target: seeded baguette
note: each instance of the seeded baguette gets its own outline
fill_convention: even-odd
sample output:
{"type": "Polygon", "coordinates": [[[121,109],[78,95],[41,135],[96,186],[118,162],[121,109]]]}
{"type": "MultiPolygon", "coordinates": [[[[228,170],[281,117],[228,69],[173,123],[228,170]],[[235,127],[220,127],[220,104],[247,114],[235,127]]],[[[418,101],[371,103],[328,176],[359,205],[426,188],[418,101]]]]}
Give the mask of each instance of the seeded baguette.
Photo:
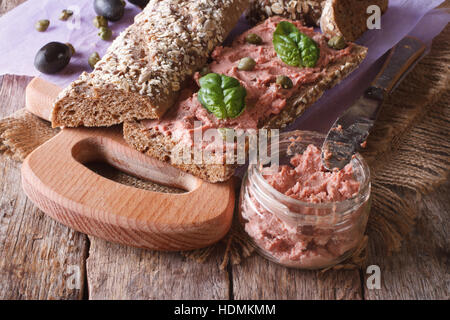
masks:
{"type": "Polygon", "coordinates": [[[254,23],[262,21],[271,16],[277,15],[294,20],[298,20],[302,21],[307,25],[313,25],[318,26],[320,22],[320,16],[321,18],[323,4],[326,0],[252,0],[246,14],[247,19],[254,23]]]}
{"type": "Polygon", "coordinates": [[[367,13],[367,8],[372,5],[376,5],[380,7],[382,14],[388,9],[388,0],[326,0],[320,21],[321,31],[329,37],[338,36],[343,36],[348,41],[354,41],[360,37],[367,29],[367,20],[369,16],[367,13]]]}
{"type": "MultiPolygon", "coordinates": [[[[140,121],[132,121],[130,122],[125,122],[123,127],[125,140],[136,149],[162,161],[168,162],[182,170],[213,183],[225,181],[229,179],[234,173],[237,165],[221,164],[183,164],[175,163],[172,157],[174,149],[178,142],[170,137],[158,131],[146,128],[140,121]]],[[[331,88],[337,84],[358,67],[367,54],[367,49],[363,47],[355,45],[350,55],[339,59],[327,68],[326,73],[315,82],[301,87],[297,93],[289,100],[287,106],[277,115],[264,120],[259,127],[266,128],[281,129],[291,123],[320,98],[326,90],[331,88]]]]}
{"type": "Polygon", "coordinates": [[[62,91],[54,105],[51,117],[53,127],[64,126],[70,127],[85,126],[110,126],[134,119],[156,119],[162,116],[175,102],[185,79],[205,64],[212,50],[224,40],[248,5],[248,0],[222,0],[218,1],[206,0],[185,1],[177,0],[152,0],[142,12],[135,17],[135,22],[120,34],[107,51],[105,55],[96,65],[92,73],[84,73],[75,81],[62,91]]]}

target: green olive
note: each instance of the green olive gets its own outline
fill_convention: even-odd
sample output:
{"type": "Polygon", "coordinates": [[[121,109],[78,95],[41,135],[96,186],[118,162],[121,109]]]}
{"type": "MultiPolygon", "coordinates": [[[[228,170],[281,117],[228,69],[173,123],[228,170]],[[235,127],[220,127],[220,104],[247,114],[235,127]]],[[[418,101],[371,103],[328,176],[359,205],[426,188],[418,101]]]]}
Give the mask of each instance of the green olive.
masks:
{"type": "Polygon", "coordinates": [[[103,16],[96,16],[93,21],[93,23],[96,28],[107,27],[108,27],[108,20],[103,16]]]}
{"type": "Polygon", "coordinates": [[[94,69],[97,62],[100,61],[100,57],[98,53],[96,52],[95,52],[91,54],[88,60],[89,64],[92,69],[94,69]]]}
{"type": "Polygon", "coordinates": [[[345,40],[343,36],[333,36],[328,42],[328,46],[337,50],[339,50],[344,49],[347,45],[345,40]]]}
{"type": "Polygon", "coordinates": [[[65,45],[69,47],[71,54],[72,57],[76,52],[75,49],[72,44],[68,43],[64,43],[67,44],[65,45]]]}
{"type": "Polygon", "coordinates": [[[255,33],[251,33],[247,35],[245,39],[247,43],[254,44],[254,45],[258,45],[262,43],[262,38],[256,34],[255,33]]]}
{"type": "Polygon", "coordinates": [[[112,36],[112,30],[106,27],[101,27],[98,34],[101,38],[103,40],[110,40],[112,36]]]}
{"type": "Polygon", "coordinates": [[[62,11],[60,15],[59,20],[66,21],[73,15],[73,11],[65,9],[63,10],[62,11]]]}
{"type": "Polygon", "coordinates": [[[238,64],[238,69],[244,71],[249,71],[253,70],[256,64],[255,60],[250,57],[245,57],[241,59],[238,64]]]}
{"type": "Polygon", "coordinates": [[[293,83],[291,79],[289,77],[282,75],[278,75],[276,79],[276,84],[281,86],[282,88],[286,89],[290,89],[293,87],[293,83]]]}
{"type": "Polygon", "coordinates": [[[42,32],[46,31],[48,29],[50,22],[49,20],[38,20],[40,21],[36,22],[35,27],[37,31],[42,32]]]}

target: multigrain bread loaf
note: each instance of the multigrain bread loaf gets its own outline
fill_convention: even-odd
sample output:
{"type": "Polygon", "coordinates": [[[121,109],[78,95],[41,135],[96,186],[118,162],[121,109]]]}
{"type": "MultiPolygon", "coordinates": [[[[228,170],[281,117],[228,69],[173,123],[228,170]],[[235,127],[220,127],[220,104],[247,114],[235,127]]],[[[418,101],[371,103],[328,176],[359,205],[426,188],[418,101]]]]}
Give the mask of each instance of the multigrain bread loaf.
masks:
{"type": "Polygon", "coordinates": [[[136,16],[135,22],[118,36],[105,55],[96,65],[92,73],[84,73],[75,81],[61,92],[54,106],[51,119],[53,127],[62,126],[72,127],[83,126],[109,126],[121,123],[127,120],[160,118],[175,101],[186,79],[205,64],[212,50],[224,40],[248,5],[248,0],[195,0],[191,1],[173,0],[152,0],[142,12],[136,16]]]}
{"type": "Polygon", "coordinates": [[[371,15],[367,13],[367,8],[372,5],[376,5],[380,7],[382,14],[388,9],[388,0],[326,0],[320,21],[320,26],[323,33],[330,37],[337,36],[343,36],[348,41],[356,41],[367,29],[367,19],[371,15]]]}
{"type": "Polygon", "coordinates": [[[318,26],[320,22],[320,18],[322,13],[322,7],[325,0],[251,0],[249,8],[246,13],[246,18],[255,23],[265,20],[267,18],[275,15],[290,19],[303,21],[307,25],[313,25],[318,26]]]}
{"type": "MultiPolygon", "coordinates": [[[[313,38],[321,44],[321,56],[323,67],[313,68],[314,77],[303,85],[296,87],[294,93],[280,110],[265,117],[260,117],[255,127],[280,129],[291,123],[320,98],[325,91],[337,84],[358,67],[366,55],[368,49],[351,43],[345,50],[347,54],[336,56],[327,63],[326,50],[332,50],[325,47],[327,41],[325,37],[316,33],[313,38]]],[[[180,107],[176,105],[159,121],[160,125],[149,125],[147,121],[128,121],[124,123],[124,136],[127,142],[138,150],[158,159],[169,163],[189,173],[211,182],[220,182],[229,179],[233,174],[237,166],[233,164],[221,163],[216,163],[207,159],[202,163],[180,163],[177,159],[178,146],[180,142],[180,135],[173,132],[163,132],[165,127],[170,126],[171,119],[177,119],[177,108],[183,107],[182,102],[180,107]]],[[[268,80],[260,85],[269,91],[274,89],[273,80],[277,74],[267,76],[268,70],[277,70],[283,62],[278,59],[275,66],[264,63],[268,66],[263,72],[268,80]]],[[[194,118],[206,118],[201,115],[188,109],[188,117],[176,122],[172,127],[176,128],[182,126],[194,118]]],[[[220,127],[243,127],[239,123],[239,118],[248,119],[246,111],[234,121],[219,121],[220,127]]],[[[246,34],[242,34],[235,42],[232,47],[237,46],[237,50],[243,51],[241,43],[246,34]]],[[[257,50],[257,52],[265,52],[269,50],[269,46],[257,50]]],[[[213,61],[209,66],[217,69],[218,62],[213,61]]],[[[255,56],[256,61],[267,61],[267,55],[259,59],[255,56]]],[[[234,67],[229,71],[239,77],[238,72],[234,67]]],[[[229,55],[238,60],[240,52],[229,55]]],[[[254,105],[248,113],[252,112],[262,105],[254,105]]],[[[267,22],[262,25],[262,30],[267,30],[267,22]]],[[[252,83],[252,76],[244,76],[252,83]]],[[[215,127],[210,122],[206,127],[215,127]]],[[[189,135],[189,130],[186,130],[183,134],[189,135]]],[[[252,29],[246,33],[257,32],[252,29]]],[[[218,53],[223,50],[219,48],[218,53]]],[[[216,50],[212,56],[215,57],[216,50]]],[[[304,71],[298,69],[300,73],[304,71]]],[[[191,154],[191,158],[195,155],[191,154]]]]}

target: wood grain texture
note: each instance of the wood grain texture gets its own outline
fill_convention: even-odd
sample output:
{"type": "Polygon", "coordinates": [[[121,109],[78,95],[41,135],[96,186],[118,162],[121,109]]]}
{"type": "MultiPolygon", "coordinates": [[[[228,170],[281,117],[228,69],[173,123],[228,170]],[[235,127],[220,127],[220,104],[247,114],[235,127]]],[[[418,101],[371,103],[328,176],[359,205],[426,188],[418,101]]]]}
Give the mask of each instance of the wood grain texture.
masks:
{"type": "Polygon", "coordinates": [[[18,110],[25,107],[25,89],[32,78],[24,76],[18,76],[7,75],[1,76],[0,99],[0,118],[6,117],[18,110]]]}
{"type": "Polygon", "coordinates": [[[286,268],[264,259],[258,255],[254,255],[246,260],[240,265],[234,266],[232,272],[233,293],[235,299],[291,299],[309,300],[328,299],[332,300],[357,299],[362,299],[362,294],[360,276],[359,270],[345,271],[331,271],[324,273],[317,271],[309,271],[286,268]]]}
{"type": "MultiPolygon", "coordinates": [[[[450,240],[449,236],[450,224],[450,181],[419,201],[415,200],[419,209],[419,217],[415,230],[404,243],[400,252],[386,257],[384,249],[376,245],[370,248],[369,264],[379,265],[381,270],[381,289],[365,289],[365,299],[371,300],[388,299],[439,299],[448,300],[450,296],[450,240]]],[[[364,274],[366,280],[368,276],[364,274]]]]}
{"type": "Polygon", "coordinates": [[[0,16],[24,2],[27,0],[0,0],[0,16]]]}
{"type": "Polygon", "coordinates": [[[87,267],[90,299],[186,299],[190,300],[205,299],[229,299],[229,278],[227,273],[218,269],[222,258],[216,252],[206,263],[201,264],[188,260],[177,253],[154,252],[110,243],[94,237],[90,237],[91,241],[90,255],[87,261],[87,267]]]}
{"type": "MultiPolygon", "coordinates": [[[[87,238],[83,235],[64,226],[48,218],[29,201],[21,189],[20,178],[20,164],[4,156],[0,156],[0,299],[79,299],[83,297],[84,283],[85,260],[87,253],[87,238]],[[70,283],[75,272],[79,272],[77,278],[80,286],[77,290],[70,283]]],[[[30,77],[3,76],[2,86],[0,90],[0,117],[6,116],[23,107],[24,103],[24,91],[30,77]]]]}

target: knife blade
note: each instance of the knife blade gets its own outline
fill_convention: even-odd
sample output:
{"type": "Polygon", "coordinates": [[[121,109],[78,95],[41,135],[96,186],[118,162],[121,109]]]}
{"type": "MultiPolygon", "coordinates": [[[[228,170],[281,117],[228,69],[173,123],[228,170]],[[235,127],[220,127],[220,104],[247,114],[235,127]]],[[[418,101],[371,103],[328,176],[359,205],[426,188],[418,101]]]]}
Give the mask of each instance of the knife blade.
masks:
{"type": "Polygon", "coordinates": [[[426,45],[419,40],[409,36],[402,39],[391,51],[386,61],[381,70],[369,87],[360,98],[337,119],[329,131],[322,147],[322,162],[326,169],[331,170],[335,168],[342,169],[351,159],[354,154],[361,148],[368,137],[382,108],[383,102],[387,96],[397,87],[406,76],[426,54],[426,45]]]}

